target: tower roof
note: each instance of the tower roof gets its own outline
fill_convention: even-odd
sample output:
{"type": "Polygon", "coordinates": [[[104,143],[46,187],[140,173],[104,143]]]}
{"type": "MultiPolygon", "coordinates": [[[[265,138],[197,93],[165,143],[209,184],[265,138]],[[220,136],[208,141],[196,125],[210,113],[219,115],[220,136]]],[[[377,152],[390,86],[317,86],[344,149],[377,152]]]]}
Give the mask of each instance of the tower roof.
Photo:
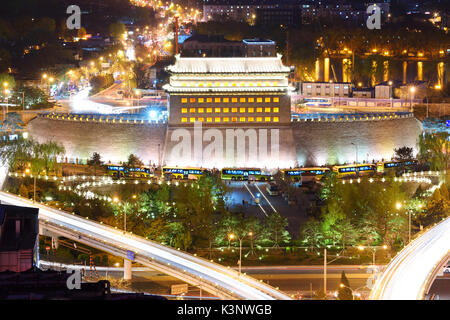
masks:
{"type": "Polygon", "coordinates": [[[290,72],[290,68],[283,65],[280,54],[275,57],[196,57],[181,57],[177,54],[175,64],[168,67],[167,70],[172,73],[183,73],[187,74],[202,73],[245,73],[286,73],[290,72]]]}

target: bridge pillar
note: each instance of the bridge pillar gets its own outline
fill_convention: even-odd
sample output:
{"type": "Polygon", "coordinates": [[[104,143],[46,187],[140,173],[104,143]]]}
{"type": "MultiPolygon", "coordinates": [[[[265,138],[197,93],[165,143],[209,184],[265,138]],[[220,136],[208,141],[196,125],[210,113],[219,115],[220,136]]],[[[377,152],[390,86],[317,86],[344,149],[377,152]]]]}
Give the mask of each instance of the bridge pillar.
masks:
{"type": "Polygon", "coordinates": [[[130,260],[126,259],[124,259],[124,277],[123,275],[124,280],[131,280],[132,278],[132,262],[130,260]]]}

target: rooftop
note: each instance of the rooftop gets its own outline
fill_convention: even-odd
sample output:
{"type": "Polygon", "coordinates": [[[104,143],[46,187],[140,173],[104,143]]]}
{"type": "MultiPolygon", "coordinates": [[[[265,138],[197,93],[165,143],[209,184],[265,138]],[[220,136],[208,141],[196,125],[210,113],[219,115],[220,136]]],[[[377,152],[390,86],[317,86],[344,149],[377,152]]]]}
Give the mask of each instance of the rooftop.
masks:
{"type": "Polygon", "coordinates": [[[229,58],[217,57],[181,57],[177,54],[175,64],[168,67],[167,70],[173,73],[183,73],[187,74],[200,73],[248,73],[286,73],[290,72],[290,68],[283,65],[280,54],[275,57],[233,57],[229,58]]]}

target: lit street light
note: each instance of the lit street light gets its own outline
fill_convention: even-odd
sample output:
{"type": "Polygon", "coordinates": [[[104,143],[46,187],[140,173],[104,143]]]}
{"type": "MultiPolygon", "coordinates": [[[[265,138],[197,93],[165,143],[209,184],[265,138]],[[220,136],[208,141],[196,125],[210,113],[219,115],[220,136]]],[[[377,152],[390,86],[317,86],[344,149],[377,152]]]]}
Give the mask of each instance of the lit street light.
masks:
{"type": "Polygon", "coordinates": [[[416,89],[413,85],[409,90],[411,94],[410,99],[410,112],[414,111],[413,110],[412,105],[413,96],[416,90],[416,89]]]}
{"type": "Polygon", "coordinates": [[[359,290],[363,288],[367,288],[367,286],[363,286],[358,288],[354,290],[350,287],[345,285],[346,284],[341,283],[339,284],[340,288],[346,288],[350,289],[353,297],[355,296],[360,297],[361,295],[361,294],[357,292],[359,290]]]}
{"type": "MultiPolygon", "coordinates": [[[[252,234],[254,233],[250,232],[240,238],[238,238],[239,242],[239,257],[238,264],[239,276],[241,275],[242,259],[242,242],[246,235],[248,235],[251,237],[254,235],[252,234]]],[[[237,237],[233,234],[229,234],[228,236],[229,240],[232,240],[237,237]]]]}
{"type": "Polygon", "coordinates": [[[387,245],[379,246],[363,246],[362,245],[358,246],[358,248],[361,252],[362,251],[366,248],[370,249],[372,252],[372,265],[375,266],[376,252],[378,248],[381,248],[385,250],[388,248],[387,245]]]}
{"type": "MultiPolygon", "coordinates": [[[[123,228],[125,233],[126,231],[126,214],[125,210],[122,209],[121,211],[123,212],[124,218],[124,226],[123,228]]],[[[113,202],[117,204],[120,209],[121,209],[120,205],[120,201],[118,197],[116,196],[114,197],[113,198],[113,202]]]]}

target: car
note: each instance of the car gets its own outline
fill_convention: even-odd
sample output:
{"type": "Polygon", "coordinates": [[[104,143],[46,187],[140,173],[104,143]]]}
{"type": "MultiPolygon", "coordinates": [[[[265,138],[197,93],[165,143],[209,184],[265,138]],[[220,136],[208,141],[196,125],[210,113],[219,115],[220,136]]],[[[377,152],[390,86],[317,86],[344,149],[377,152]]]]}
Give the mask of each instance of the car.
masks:
{"type": "Polygon", "coordinates": [[[280,195],[280,190],[278,186],[274,183],[270,183],[266,185],[266,190],[269,195],[274,196],[280,195]]]}

